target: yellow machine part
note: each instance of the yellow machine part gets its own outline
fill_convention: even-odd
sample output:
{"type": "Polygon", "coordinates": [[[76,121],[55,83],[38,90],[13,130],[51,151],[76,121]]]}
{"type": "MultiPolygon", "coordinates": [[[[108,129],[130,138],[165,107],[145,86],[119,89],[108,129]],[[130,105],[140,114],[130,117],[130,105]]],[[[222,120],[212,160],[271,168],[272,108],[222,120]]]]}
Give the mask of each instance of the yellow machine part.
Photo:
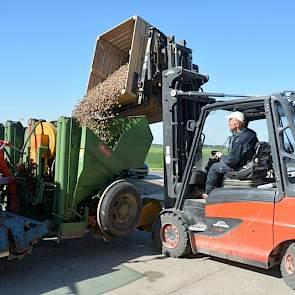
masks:
{"type": "Polygon", "coordinates": [[[152,230],[152,226],[156,218],[161,211],[162,210],[162,206],[161,201],[160,201],[156,199],[144,198],[143,201],[143,205],[141,215],[137,228],[142,229],[146,231],[150,231],[152,230]]]}
{"type": "Polygon", "coordinates": [[[48,147],[48,153],[47,158],[50,160],[54,159],[56,151],[56,128],[52,123],[48,122],[42,122],[37,125],[37,126],[34,131],[33,135],[31,136],[30,149],[30,157],[32,161],[36,163],[38,155],[38,147],[41,145],[45,147],[48,147]]]}

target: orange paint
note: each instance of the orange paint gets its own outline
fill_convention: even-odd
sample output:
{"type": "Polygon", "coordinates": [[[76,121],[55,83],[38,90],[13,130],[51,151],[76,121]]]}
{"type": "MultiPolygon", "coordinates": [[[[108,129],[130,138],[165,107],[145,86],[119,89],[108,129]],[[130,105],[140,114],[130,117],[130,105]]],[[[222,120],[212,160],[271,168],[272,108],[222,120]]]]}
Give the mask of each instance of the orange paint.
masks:
{"type": "Polygon", "coordinates": [[[227,218],[240,219],[242,222],[234,228],[223,235],[218,237],[211,237],[200,234],[195,236],[196,247],[202,248],[235,256],[264,263],[267,263],[269,255],[273,248],[273,217],[274,203],[250,201],[251,202],[237,202],[206,205],[205,216],[208,217],[222,218],[227,218]]]}
{"type": "Polygon", "coordinates": [[[286,197],[279,202],[275,204],[274,233],[274,242],[275,246],[276,246],[285,241],[290,240],[295,240],[295,198],[293,197],[286,197]]]}

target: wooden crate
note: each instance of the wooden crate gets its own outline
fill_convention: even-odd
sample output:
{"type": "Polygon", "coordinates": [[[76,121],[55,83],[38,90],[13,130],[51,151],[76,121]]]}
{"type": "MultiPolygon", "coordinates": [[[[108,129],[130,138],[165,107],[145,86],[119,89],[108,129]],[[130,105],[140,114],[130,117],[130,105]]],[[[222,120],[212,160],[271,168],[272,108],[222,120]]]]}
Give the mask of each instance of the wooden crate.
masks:
{"type": "Polygon", "coordinates": [[[147,35],[150,25],[138,16],[134,16],[112,29],[99,36],[97,39],[93,60],[88,83],[87,91],[91,89],[104,80],[122,65],[128,63],[128,73],[125,87],[122,90],[122,95],[118,98],[120,103],[123,104],[133,103],[137,101],[137,85],[138,79],[141,73],[147,41],[147,35]]]}

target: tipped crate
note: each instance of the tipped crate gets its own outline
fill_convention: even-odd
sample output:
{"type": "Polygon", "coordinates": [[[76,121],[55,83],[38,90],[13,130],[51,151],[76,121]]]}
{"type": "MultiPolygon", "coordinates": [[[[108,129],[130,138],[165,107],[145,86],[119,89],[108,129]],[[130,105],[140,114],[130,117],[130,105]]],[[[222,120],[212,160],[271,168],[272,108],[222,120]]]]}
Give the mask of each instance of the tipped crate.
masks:
{"type": "Polygon", "coordinates": [[[101,35],[97,39],[91,70],[88,83],[87,91],[90,90],[106,79],[110,75],[122,65],[128,63],[128,72],[125,86],[122,90],[122,93],[118,99],[121,104],[127,104],[137,102],[137,87],[138,79],[141,73],[143,64],[147,41],[147,35],[150,25],[138,16],[134,16],[126,21],[101,35]]]}

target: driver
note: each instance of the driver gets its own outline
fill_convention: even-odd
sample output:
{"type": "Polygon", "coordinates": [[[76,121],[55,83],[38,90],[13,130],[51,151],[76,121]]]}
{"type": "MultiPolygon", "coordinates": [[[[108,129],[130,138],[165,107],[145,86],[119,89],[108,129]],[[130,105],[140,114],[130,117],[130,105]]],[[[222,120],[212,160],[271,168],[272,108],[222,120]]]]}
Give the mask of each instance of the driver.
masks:
{"type": "Polygon", "coordinates": [[[228,155],[224,155],[220,152],[215,153],[214,157],[220,160],[219,162],[212,164],[208,172],[206,183],[205,192],[202,196],[203,198],[207,198],[210,191],[216,188],[221,186],[224,174],[230,171],[237,170],[244,166],[247,162],[251,160],[255,152],[255,146],[258,141],[256,133],[252,130],[246,127],[245,118],[243,112],[235,111],[225,118],[229,119],[228,120],[228,124],[229,128],[232,133],[229,144],[229,151],[228,155]]]}

